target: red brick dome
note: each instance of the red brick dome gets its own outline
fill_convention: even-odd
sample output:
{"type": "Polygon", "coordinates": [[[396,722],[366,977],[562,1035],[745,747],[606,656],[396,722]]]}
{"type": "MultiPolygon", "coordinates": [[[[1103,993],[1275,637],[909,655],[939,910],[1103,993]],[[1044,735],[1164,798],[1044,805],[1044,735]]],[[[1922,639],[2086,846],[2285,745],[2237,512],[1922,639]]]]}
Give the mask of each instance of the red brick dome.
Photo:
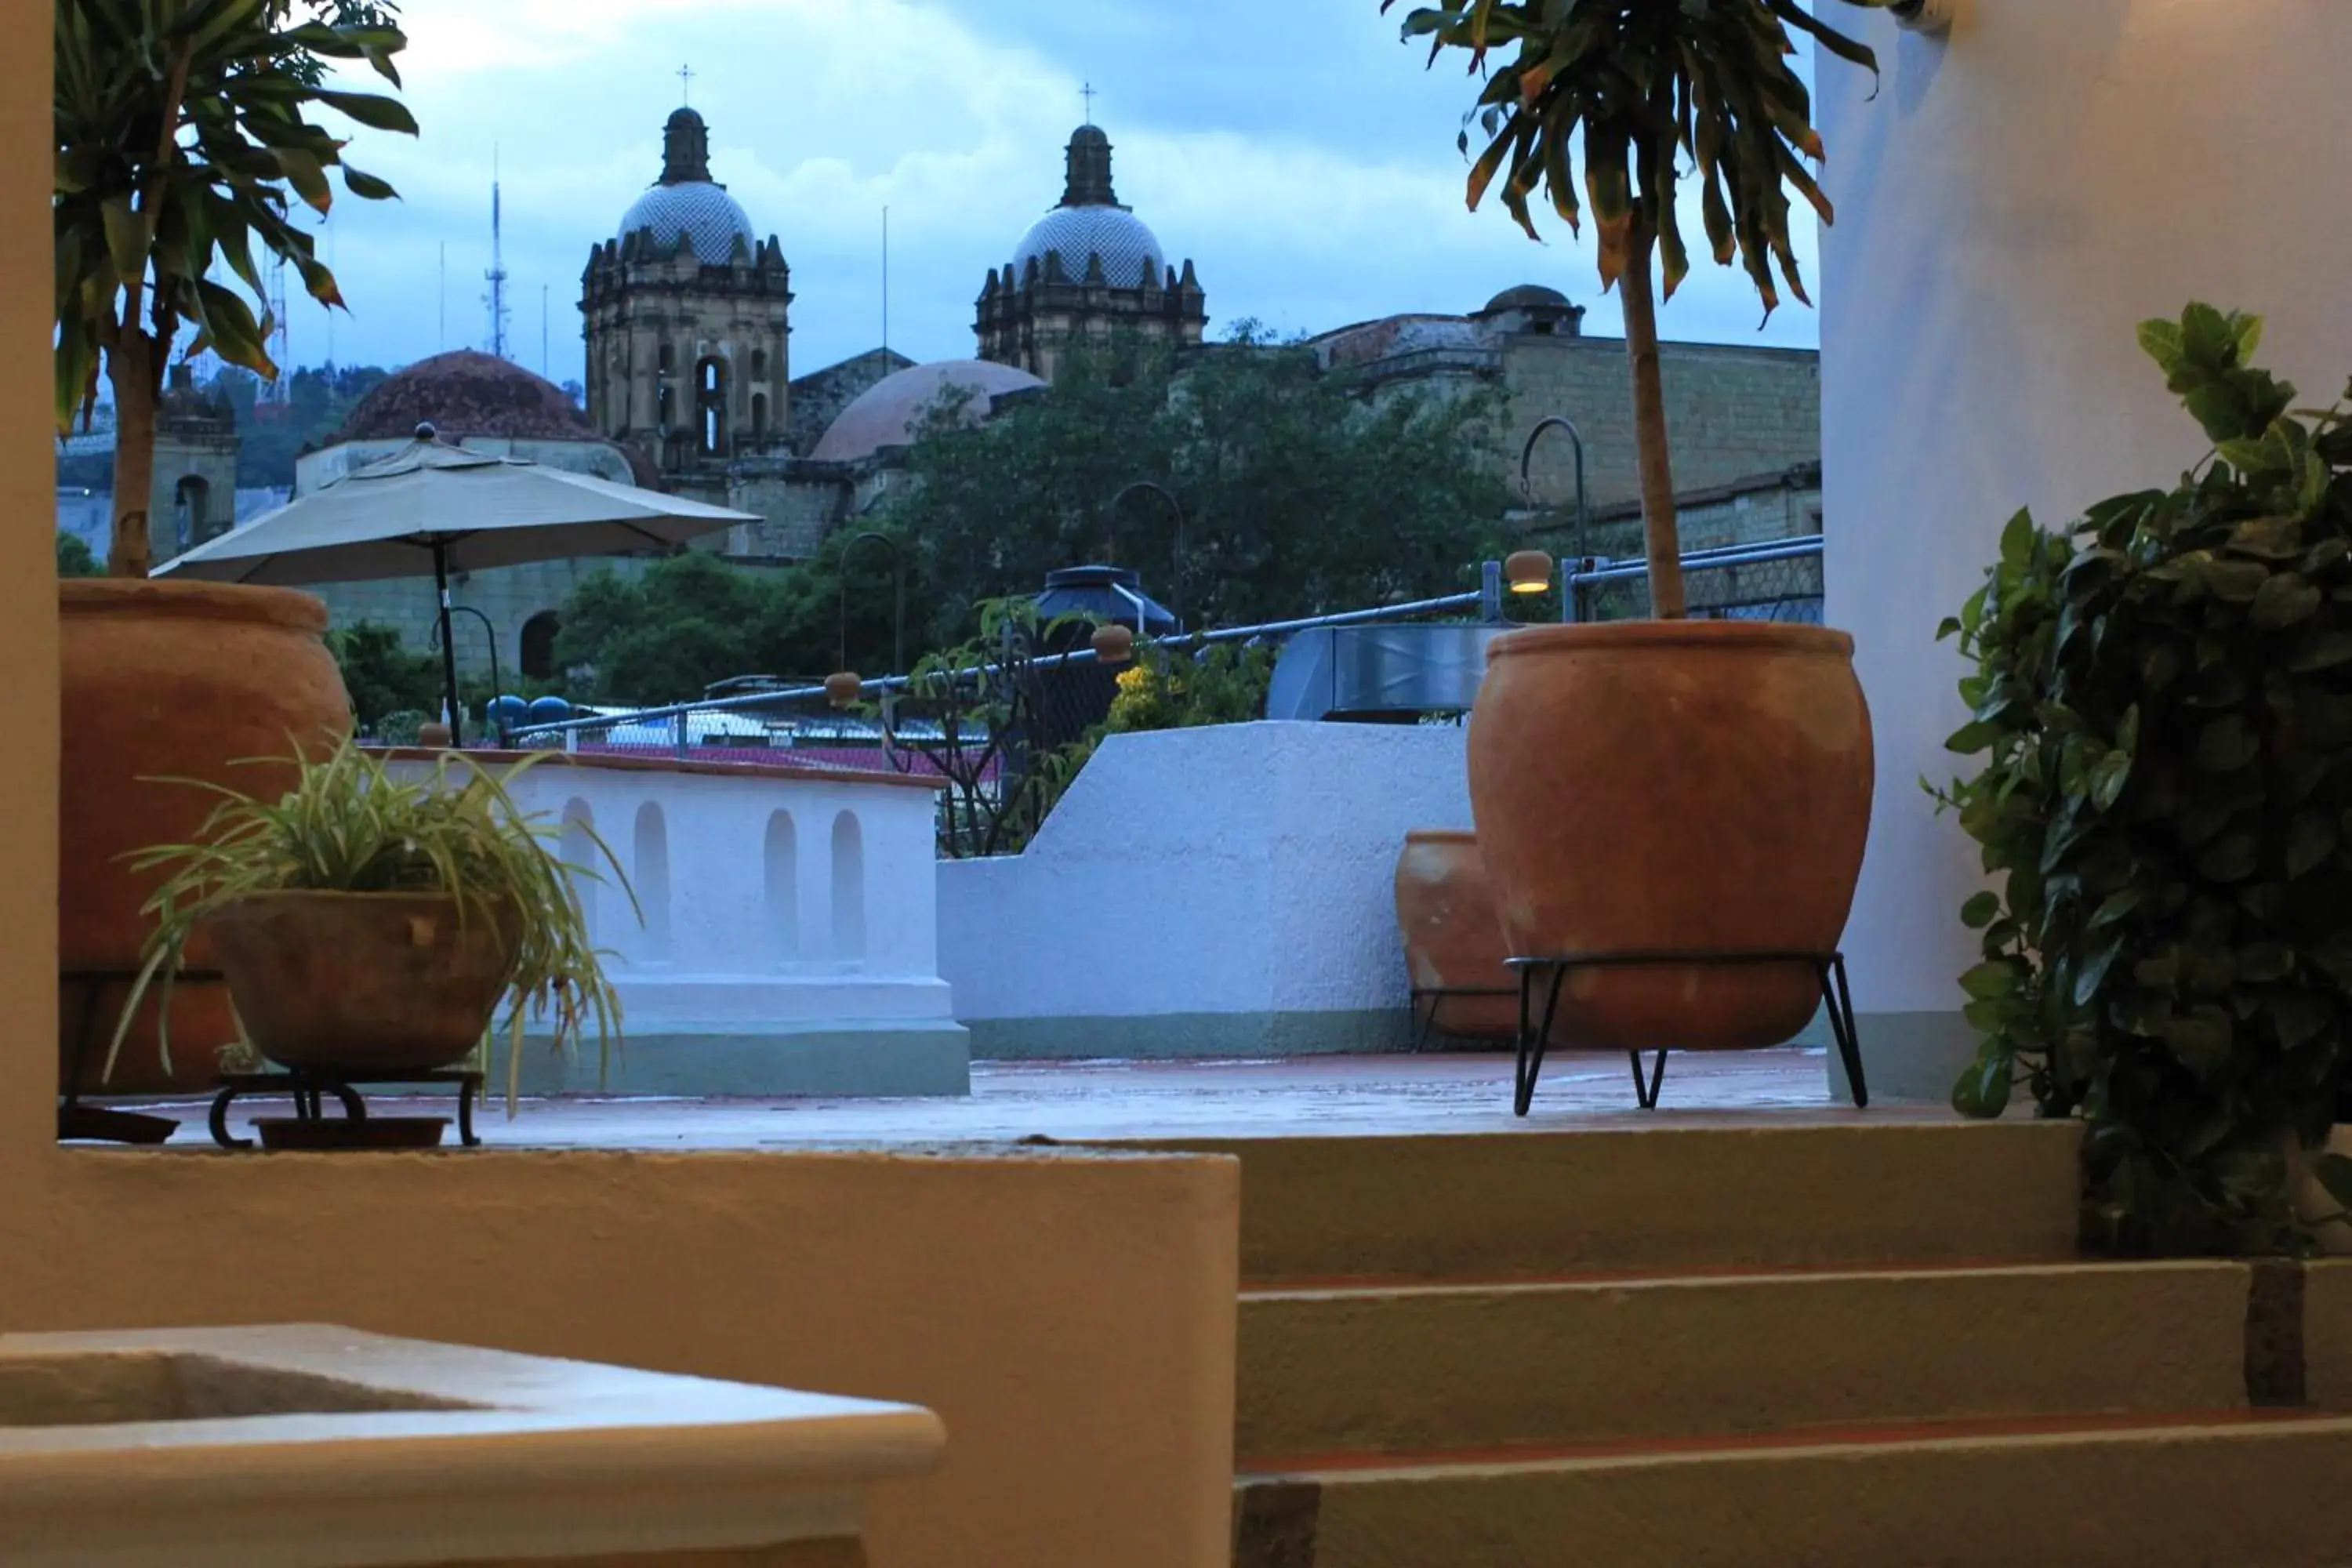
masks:
{"type": "Polygon", "coordinates": [[[362,397],[330,444],[359,440],[408,440],[422,423],[431,423],[444,440],[456,441],[473,437],[595,442],[603,439],[560,387],[509,361],[472,350],[457,350],[421,360],[388,378],[362,397]]]}

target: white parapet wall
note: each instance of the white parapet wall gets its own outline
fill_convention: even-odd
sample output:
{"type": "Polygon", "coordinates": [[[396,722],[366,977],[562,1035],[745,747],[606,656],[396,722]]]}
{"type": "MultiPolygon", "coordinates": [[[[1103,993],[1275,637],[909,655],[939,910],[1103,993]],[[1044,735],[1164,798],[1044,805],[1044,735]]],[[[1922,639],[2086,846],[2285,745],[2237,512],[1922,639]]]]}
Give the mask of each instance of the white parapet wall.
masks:
{"type": "Polygon", "coordinates": [[[2135,324],[2199,300],[2268,318],[2261,359],[2301,385],[2304,405],[2332,402],[2352,367],[2352,314],[2344,305],[2352,237],[2342,184],[2315,174],[2352,132],[2342,63],[2352,57],[2352,5],[2344,0],[1958,0],[1948,38],[1900,32],[1885,16],[1839,15],[1879,52],[1879,79],[1820,56],[1821,118],[1837,222],[1822,234],[1822,425],[1825,475],[1826,620],[1851,632],[1877,728],[1878,807],[1847,949],[1872,1088],[1941,1097],[1973,1046],[1956,979],[1976,948],[1957,910],[1981,880],[1976,847],[1921,794],[1920,778],[1947,782],[1962,765],[1941,743],[1962,721],[1957,653],[1934,632],[1980,582],[2004,522],[2021,506],[2055,527],[2109,493],[2168,486],[2209,445],[2135,343],[2135,324]]]}
{"type": "MultiPolygon", "coordinates": [[[[969,1093],[968,1041],[939,966],[934,787],[923,781],[850,771],[551,753],[509,784],[520,809],[561,827],[564,860],[605,873],[604,885],[582,880],[583,905],[624,1009],[624,1045],[604,1071],[593,1041],[572,1058],[526,1048],[526,1089],[698,1095],[903,1095],[969,1093]],[[612,878],[594,840],[606,845],[628,885],[612,878]]],[[[427,769],[418,753],[403,753],[397,767],[415,777],[427,769]]]]}
{"type": "Polygon", "coordinates": [[[1393,869],[1407,830],[1469,827],[1464,729],[1302,722],[1261,722],[1108,737],[1022,855],[942,863],[940,869],[940,971],[955,990],[957,1016],[971,1028],[974,1054],[985,1058],[1231,1057],[1390,1048],[1409,1038],[1408,986],[1393,912],[1393,869]]]}

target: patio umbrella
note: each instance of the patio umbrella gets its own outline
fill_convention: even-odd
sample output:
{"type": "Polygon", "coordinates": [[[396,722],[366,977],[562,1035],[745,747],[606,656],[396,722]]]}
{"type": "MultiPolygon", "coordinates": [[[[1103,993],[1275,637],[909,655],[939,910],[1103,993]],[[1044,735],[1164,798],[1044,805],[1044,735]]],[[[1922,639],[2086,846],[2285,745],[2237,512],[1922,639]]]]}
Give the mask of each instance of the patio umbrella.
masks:
{"type": "Polygon", "coordinates": [[[673,549],[709,532],[759,520],[749,514],[516,458],[469,451],[439,440],[431,425],[423,425],[412,443],[154,568],[156,577],[288,586],[422,575],[429,566],[436,585],[446,689],[454,740],[461,740],[448,574],[551,560],[673,549]]]}

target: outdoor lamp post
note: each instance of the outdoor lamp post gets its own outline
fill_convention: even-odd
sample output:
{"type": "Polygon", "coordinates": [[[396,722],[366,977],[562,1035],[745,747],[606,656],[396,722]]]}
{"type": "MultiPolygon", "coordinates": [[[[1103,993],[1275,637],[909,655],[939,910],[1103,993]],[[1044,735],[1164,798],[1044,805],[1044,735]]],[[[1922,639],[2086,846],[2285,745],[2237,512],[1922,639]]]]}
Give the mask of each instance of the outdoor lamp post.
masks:
{"type": "MultiPolygon", "coordinates": [[[[1556,427],[1566,433],[1573,445],[1577,512],[1576,553],[1580,560],[1590,560],[1590,512],[1586,472],[1585,447],[1576,425],[1564,416],[1552,415],[1540,419],[1530,431],[1523,447],[1520,468],[1520,489],[1523,500],[1533,505],[1531,459],[1538,441],[1548,430],[1556,427]]],[[[1573,619],[1573,605],[1570,602],[1570,586],[1567,574],[1562,574],[1562,619],[1573,619]]],[[[1515,579],[1514,592],[1543,590],[1518,590],[1515,579]]]]}
{"type": "Polygon", "coordinates": [[[1183,598],[1182,568],[1183,539],[1187,520],[1182,505],[1171,491],[1154,480],[1139,479],[1128,484],[1116,493],[1109,503],[1109,538],[1106,541],[1109,557],[1107,563],[1115,565],[1115,538],[1118,510],[1129,495],[1141,490],[1156,494],[1166,503],[1175,520],[1171,552],[1171,596],[1177,626],[1181,628],[1183,623],[1183,598]]]}
{"type": "MultiPolygon", "coordinates": [[[[468,614],[479,619],[484,626],[488,651],[493,699],[497,697],[502,685],[498,658],[497,637],[494,625],[486,613],[474,606],[451,604],[446,606],[449,615],[468,614]]],[[[432,650],[442,653],[450,665],[454,688],[454,647],[443,647],[442,622],[437,618],[434,624],[431,639],[432,650]]],[[[447,717],[453,742],[462,733],[462,716],[453,710],[447,717]]],[[[492,718],[499,741],[502,745],[507,739],[505,724],[492,718]]]]}
{"type": "Polygon", "coordinates": [[[1539,595],[1549,590],[1551,584],[1554,562],[1548,553],[1538,550],[1523,550],[1511,553],[1503,564],[1510,593],[1524,595],[1539,595]]]}
{"type": "Polygon", "coordinates": [[[864,684],[850,668],[847,647],[848,565],[852,555],[859,545],[870,542],[882,545],[890,554],[894,589],[893,673],[904,675],[906,663],[904,645],[905,595],[904,552],[898,541],[879,531],[867,531],[852,537],[844,546],[835,563],[839,582],[839,668],[824,682],[829,702],[839,710],[854,705],[864,684]]]}

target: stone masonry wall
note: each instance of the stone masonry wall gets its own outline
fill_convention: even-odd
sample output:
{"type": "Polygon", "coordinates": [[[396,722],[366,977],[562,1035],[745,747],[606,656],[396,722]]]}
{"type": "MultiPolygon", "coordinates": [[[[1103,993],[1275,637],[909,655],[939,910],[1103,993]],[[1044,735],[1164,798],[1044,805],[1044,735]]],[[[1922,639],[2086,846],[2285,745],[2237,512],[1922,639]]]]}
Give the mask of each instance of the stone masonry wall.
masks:
{"type": "MultiPolygon", "coordinates": [[[[1660,349],[1676,492],[1710,488],[1818,460],[1821,454],[1818,354],[1809,351],[1667,342],[1660,349]]],[[[1518,456],[1528,432],[1546,415],[1561,414],[1575,422],[1586,446],[1588,494],[1595,509],[1638,498],[1639,481],[1627,354],[1622,339],[1525,335],[1505,339],[1502,376],[1507,401],[1507,458],[1509,481],[1517,488],[1518,456]]],[[[1531,470],[1536,502],[1567,508],[1574,500],[1573,447],[1564,434],[1552,431],[1538,447],[1531,470]]]]}

